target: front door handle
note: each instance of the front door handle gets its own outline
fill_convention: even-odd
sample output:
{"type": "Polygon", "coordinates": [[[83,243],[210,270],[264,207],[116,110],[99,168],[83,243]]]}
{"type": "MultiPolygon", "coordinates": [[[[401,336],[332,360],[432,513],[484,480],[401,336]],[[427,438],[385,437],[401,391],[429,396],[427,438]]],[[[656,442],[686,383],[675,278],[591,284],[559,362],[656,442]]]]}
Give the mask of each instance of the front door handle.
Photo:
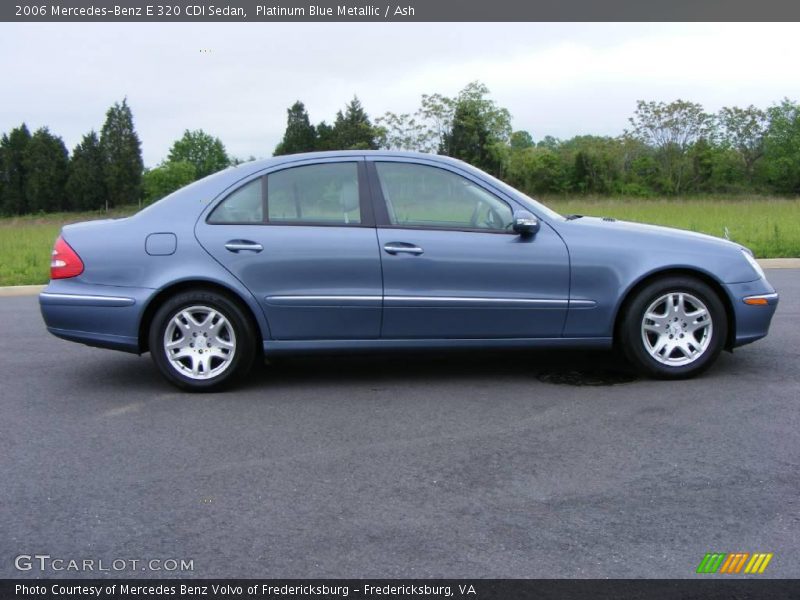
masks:
{"type": "Polygon", "coordinates": [[[391,242],[384,245],[384,249],[388,254],[395,255],[399,253],[405,253],[415,255],[421,255],[425,251],[420,247],[411,244],[400,242],[391,242]]]}
{"type": "Polygon", "coordinates": [[[238,253],[242,251],[248,251],[256,253],[260,252],[264,249],[261,244],[247,240],[231,240],[225,244],[225,248],[229,251],[234,253],[238,253]]]}

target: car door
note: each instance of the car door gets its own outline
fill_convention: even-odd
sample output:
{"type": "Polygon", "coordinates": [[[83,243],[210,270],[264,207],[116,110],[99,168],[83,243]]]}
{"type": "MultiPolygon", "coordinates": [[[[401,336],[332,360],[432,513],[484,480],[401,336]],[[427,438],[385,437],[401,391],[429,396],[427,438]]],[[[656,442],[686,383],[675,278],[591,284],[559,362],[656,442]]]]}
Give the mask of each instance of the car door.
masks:
{"type": "Polygon", "coordinates": [[[418,159],[392,159],[375,157],[368,159],[371,187],[376,198],[375,209],[384,283],[384,310],[381,337],[391,339],[414,338],[441,338],[460,339],[560,337],[568,309],[569,287],[569,262],[566,245],[545,222],[534,236],[520,236],[511,230],[513,211],[524,208],[471,174],[438,162],[427,163],[418,159]]]}
{"type": "Polygon", "coordinates": [[[381,267],[363,160],[350,158],[295,164],[273,170],[240,186],[219,203],[196,227],[196,235],[205,249],[244,284],[259,301],[266,315],[272,337],[279,340],[342,339],[376,339],[380,333],[382,284],[381,267]]]}

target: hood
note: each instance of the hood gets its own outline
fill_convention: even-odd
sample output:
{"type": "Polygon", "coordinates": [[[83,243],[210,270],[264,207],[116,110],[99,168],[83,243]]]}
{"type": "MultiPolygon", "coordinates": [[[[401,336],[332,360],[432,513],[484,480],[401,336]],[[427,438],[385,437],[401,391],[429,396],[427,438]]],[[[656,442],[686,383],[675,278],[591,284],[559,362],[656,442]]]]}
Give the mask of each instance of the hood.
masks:
{"type": "Polygon", "coordinates": [[[744,247],[732,241],[706,234],[669,227],[603,218],[585,216],[565,223],[571,226],[590,228],[598,233],[605,232],[612,240],[614,235],[641,236],[653,241],[659,239],[669,243],[678,243],[689,246],[703,246],[729,250],[734,249],[738,251],[744,247]]]}

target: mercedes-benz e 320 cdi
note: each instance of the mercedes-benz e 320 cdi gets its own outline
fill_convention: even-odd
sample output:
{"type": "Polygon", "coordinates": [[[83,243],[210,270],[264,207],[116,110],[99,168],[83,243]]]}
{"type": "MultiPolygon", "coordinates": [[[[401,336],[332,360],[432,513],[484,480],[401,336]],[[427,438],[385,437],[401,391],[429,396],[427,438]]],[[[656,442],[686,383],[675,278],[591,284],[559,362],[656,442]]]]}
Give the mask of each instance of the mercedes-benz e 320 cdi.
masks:
{"type": "Polygon", "coordinates": [[[235,166],[189,185],[128,218],[64,226],[53,251],[50,283],[39,297],[48,331],[61,338],[135,353],[150,352],[159,370],[171,383],[188,390],[216,389],[243,374],[258,356],[317,352],[473,348],[618,348],[642,373],[659,378],[685,378],[707,369],[721,352],[765,337],[779,298],[748,249],[723,239],[672,229],[590,217],[564,217],[494,178],[457,160],[424,154],[348,151],[285,156],[235,166]]]}

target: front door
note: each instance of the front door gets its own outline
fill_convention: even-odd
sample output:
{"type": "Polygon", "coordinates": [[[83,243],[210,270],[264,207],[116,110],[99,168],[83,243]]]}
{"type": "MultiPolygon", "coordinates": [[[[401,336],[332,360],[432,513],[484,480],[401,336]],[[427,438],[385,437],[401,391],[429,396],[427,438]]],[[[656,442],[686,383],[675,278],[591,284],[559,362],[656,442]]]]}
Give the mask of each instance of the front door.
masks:
{"type": "Polygon", "coordinates": [[[437,166],[375,158],[372,164],[373,191],[377,197],[378,239],[383,270],[384,290],[383,338],[435,338],[464,339],[561,337],[568,307],[569,289],[569,261],[566,246],[559,236],[544,223],[534,237],[522,237],[511,230],[513,211],[517,208],[511,199],[501,197],[467,174],[437,166]]]}

